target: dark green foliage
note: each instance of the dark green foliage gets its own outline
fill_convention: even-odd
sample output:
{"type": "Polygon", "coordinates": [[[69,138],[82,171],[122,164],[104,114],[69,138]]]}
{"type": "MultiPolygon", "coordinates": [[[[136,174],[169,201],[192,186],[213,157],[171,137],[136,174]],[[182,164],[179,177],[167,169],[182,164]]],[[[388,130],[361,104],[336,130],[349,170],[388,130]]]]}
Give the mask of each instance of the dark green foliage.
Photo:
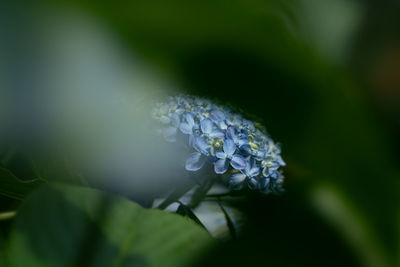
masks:
{"type": "MultiPolygon", "coordinates": [[[[82,264],[86,266],[182,266],[195,262],[202,266],[399,266],[400,227],[399,170],[400,155],[397,148],[399,137],[398,114],[391,114],[392,119],[383,116],[384,102],[381,107],[376,99],[380,91],[371,84],[373,66],[365,65],[379,57],[373,46],[386,47],[386,40],[397,40],[399,36],[389,36],[398,29],[398,8],[392,8],[389,2],[380,10],[370,1],[356,1],[365,9],[366,17],[361,26],[361,31],[348,39],[359,38],[343,51],[349,56],[339,64],[333,59],[322,55],[301,27],[305,15],[316,14],[317,10],[300,11],[301,1],[106,1],[60,1],[55,10],[71,6],[98,19],[134,54],[139,54],[142,60],[155,66],[189,93],[207,97],[240,109],[265,125],[273,138],[282,143],[282,155],[285,160],[286,192],[280,196],[249,195],[233,204],[245,214],[247,223],[236,239],[220,244],[208,254],[202,254],[211,243],[206,233],[189,218],[196,220],[185,206],[180,206],[179,213],[187,218],[158,211],[145,210],[133,203],[121,198],[109,196],[94,190],[79,188],[41,188],[25,199],[11,228],[9,224],[5,225],[4,232],[11,230],[11,237],[2,233],[0,241],[10,245],[9,257],[13,266],[62,266],[82,264]],[[357,64],[364,65],[359,69],[352,69],[357,64]],[[394,134],[389,126],[398,130],[394,134]]],[[[38,180],[22,182],[6,169],[0,169],[0,194],[21,200],[39,184],[38,180]]],[[[324,27],[326,14],[318,13],[314,25],[324,27]]],[[[327,32],[316,33],[317,37],[330,36],[327,32]]],[[[337,13],[337,20],[342,22],[342,13],[337,13]]],[[[18,208],[13,201],[8,207],[18,208]]]]}
{"type": "Polygon", "coordinates": [[[0,168],[0,194],[8,197],[20,200],[24,198],[28,194],[35,188],[39,185],[43,183],[43,180],[37,179],[23,181],[19,179],[15,176],[8,170],[4,168],[0,168]]]}
{"type": "Polygon", "coordinates": [[[212,248],[213,242],[208,233],[192,222],[177,215],[157,210],[147,210],[126,199],[106,194],[96,190],[70,186],[44,186],[37,190],[26,200],[19,210],[10,238],[9,254],[11,266],[150,266],[186,266],[202,256],[208,249],[212,248]]]}

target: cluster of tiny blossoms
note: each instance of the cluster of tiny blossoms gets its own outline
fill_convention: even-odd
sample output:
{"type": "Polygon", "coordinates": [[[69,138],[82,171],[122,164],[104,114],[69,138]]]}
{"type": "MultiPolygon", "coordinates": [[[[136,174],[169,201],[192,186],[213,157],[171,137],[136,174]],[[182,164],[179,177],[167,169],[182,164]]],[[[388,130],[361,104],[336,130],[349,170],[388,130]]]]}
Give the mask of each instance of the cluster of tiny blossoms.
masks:
{"type": "Polygon", "coordinates": [[[246,119],[228,108],[215,104],[209,100],[192,96],[181,95],[172,97],[163,103],[158,103],[153,111],[153,118],[159,121],[162,125],[162,133],[165,139],[170,142],[176,142],[179,135],[184,136],[193,152],[186,160],[185,167],[187,171],[199,171],[207,161],[213,165],[216,174],[228,174],[228,184],[231,189],[239,190],[246,186],[252,189],[267,193],[280,191],[282,187],[283,177],[279,168],[285,164],[280,155],[281,151],[279,145],[274,143],[261,126],[246,119]]]}

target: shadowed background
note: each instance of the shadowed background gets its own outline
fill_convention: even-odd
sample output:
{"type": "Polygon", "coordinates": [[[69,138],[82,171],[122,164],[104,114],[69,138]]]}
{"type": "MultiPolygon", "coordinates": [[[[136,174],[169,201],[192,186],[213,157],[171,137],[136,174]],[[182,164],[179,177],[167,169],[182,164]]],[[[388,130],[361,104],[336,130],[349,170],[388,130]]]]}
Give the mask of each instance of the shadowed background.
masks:
{"type": "MultiPolygon", "coordinates": [[[[40,108],[59,98],[65,100],[64,94],[54,93],[54,84],[63,92],[69,88],[76,88],[78,98],[89,87],[87,104],[103,87],[107,94],[104,98],[114,106],[130,104],[110,101],[114,91],[124,91],[122,98],[126,100],[126,92],[132,88],[133,99],[137,101],[139,92],[149,108],[151,96],[179,92],[202,96],[232,105],[245,113],[248,117],[262,122],[274,140],[282,143],[282,155],[287,164],[284,171],[286,192],[280,196],[249,195],[246,199],[231,203],[245,214],[247,221],[241,233],[236,239],[219,243],[196,261],[195,266],[360,266],[398,266],[400,227],[399,183],[400,139],[400,33],[399,4],[395,1],[330,0],[322,2],[313,0],[269,1],[131,1],[84,1],[44,1],[35,6],[14,2],[1,4],[1,34],[0,93],[7,97],[0,98],[0,109],[11,105],[16,115],[11,116],[9,110],[3,111],[0,120],[13,129],[29,129],[27,136],[35,141],[44,137],[41,132],[30,132],[34,129],[45,129],[25,122],[26,114],[14,110],[15,106],[5,102],[14,86],[21,95],[13,95],[14,99],[25,99],[30,103],[38,91],[45,97],[37,100],[40,108]],[[32,98],[28,96],[32,84],[48,84],[48,88],[35,88],[32,98]],[[102,53],[92,53],[90,46],[100,43],[102,53]],[[108,38],[86,36],[99,30],[108,38]],[[75,78],[80,75],[91,79],[76,82],[75,78]],[[47,77],[49,70],[61,77],[47,77]],[[84,73],[97,68],[100,72],[84,73]],[[43,61],[49,66],[35,65],[43,61]],[[77,65],[83,73],[74,71],[77,65]]],[[[105,127],[115,139],[114,130],[126,123],[99,119],[101,134],[95,126],[84,134],[89,139],[105,136],[105,127]]],[[[21,179],[33,178],[32,167],[21,158],[3,165],[21,179]]],[[[109,175],[114,169],[116,178],[121,173],[130,172],[130,155],[115,154],[124,161],[100,173],[109,175]]],[[[119,116],[100,104],[93,111],[96,118],[119,116]]],[[[101,158],[87,164],[88,156],[77,159],[88,165],[98,166],[113,157],[101,158]]],[[[20,204],[3,198],[0,207],[6,211],[20,204]]],[[[7,240],[11,222],[1,222],[2,239],[7,240]]],[[[112,189],[124,195],[134,195],[123,184],[112,189]]],[[[3,140],[16,139],[15,133],[2,133],[3,140]]],[[[162,173],[167,167],[158,165],[152,168],[155,173],[162,173]]],[[[94,144],[88,151],[97,155],[98,145],[94,144]]],[[[29,152],[34,154],[38,148],[29,144],[29,152]]],[[[74,124],[79,121],[78,116],[67,119],[74,124]]],[[[137,151],[144,151],[142,147],[132,143],[137,151]]],[[[158,148],[148,140],[153,152],[158,148]]],[[[78,143],[75,153],[83,147],[78,143]]],[[[142,127],[134,124],[132,130],[142,127]]]]}

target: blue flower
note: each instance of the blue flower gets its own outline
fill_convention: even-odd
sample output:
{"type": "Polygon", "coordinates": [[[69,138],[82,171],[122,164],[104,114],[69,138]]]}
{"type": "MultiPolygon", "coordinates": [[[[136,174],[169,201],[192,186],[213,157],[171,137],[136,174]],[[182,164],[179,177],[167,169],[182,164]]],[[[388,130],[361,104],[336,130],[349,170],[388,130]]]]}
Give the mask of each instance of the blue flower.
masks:
{"type": "Polygon", "coordinates": [[[180,125],[180,127],[179,127],[182,133],[187,134],[192,134],[194,129],[198,128],[198,125],[195,123],[193,115],[191,113],[187,113],[183,115],[183,121],[180,125]]]}
{"type": "Polygon", "coordinates": [[[250,140],[249,139],[247,135],[243,133],[238,133],[234,126],[229,126],[226,131],[226,134],[227,138],[228,138],[234,141],[234,142],[239,148],[243,146],[244,145],[248,145],[250,140]]]}
{"type": "Polygon", "coordinates": [[[214,109],[216,110],[212,110],[210,114],[210,118],[221,130],[225,130],[228,128],[228,124],[226,123],[226,119],[228,114],[227,114],[220,110],[214,109]]]}
{"type": "Polygon", "coordinates": [[[229,185],[232,189],[236,189],[237,190],[242,188],[246,179],[248,185],[250,189],[258,189],[259,187],[259,182],[257,178],[259,176],[260,172],[260,166],[257,164],[255,159],[248,157],[246,161],[246,166],[240,173],[236,173],[232,175],[229,181],[229,185]]]}
{"type": "Polygon", "coordinates": [[[196,171],[200,169],[204,164],[206,162],[206,158],[210,156],[210,152],[211,146],[204,141],[205,140],[200,137],[194,137],[193,146],[196,151],[191,154],[187,159],[185,165],[185,169],[189,171],[196,171]]]}
{"type": "Polygon", "coordinates": [[[222,174],[226,172],[229,166],[229,162],[233,168],[237,170],[241,170],[245,168],[246,167],[246,163],[245,158],[236,152],[236,146],[233,140],[227,138],[224,142],[223,147],[223,151],[217,151],[216,153],[216,157],[220,160],[217,160],[214,164],[214,169],[217,174],[222,174]]]}
{"type": "Polygon", "coordinates": [[[212,121],[208,118],[207,118],[203,120],[202,120],[200,125],[201,127],[202,132],[206,137],[211,138],[222,138],[225,136],[224,132],[216,127],[212,121]]]}
{"type": "Polygon", "coordinates": [[[264,177],[269,177],[270,174],[276,171],[277,171],[280,166],[278,162],[273,158],[271,157],[267,157],[266,159],[262,161],[263,170],[262,173],[264,177]]]}
{"type": "Polygon", "coordinates": [[[169,118],[168,116],[168,120],[164,118],[165,123],[167,120],[169,125],[169,126],[163,129],[163,135],[165,139],[169,142],[175,142],[176,140],[177,129],[178,129],[180,123],[180,119],[178,115],[176,114],[172,114],[169,118]]]}
{"type": "Polygon", "coordinates": [[[266,193],[275,192],[282,190],[283,177],[280,167],[286,165],[281,156],[280,146],[274,143],[261,125],[248,120],[241,115],[224,106],[217,105],[209,100],[193,96],[179,95],[181,96],[170,97],[165,103],[159,104],[153,110],[153,118],[160,122],[160,131],[166,140],[170,142],[176,142],[178,134],[182,137],[178,139],[184,141],[187,137],[189,148],[191,153],[185,163],[185,169],[192,172],[198,171],[208,162],[214,165],[215,174],[229,173],[228,184],[232,189],[240,189],[247,185],[250,189],[259,190],[266,193]]]}

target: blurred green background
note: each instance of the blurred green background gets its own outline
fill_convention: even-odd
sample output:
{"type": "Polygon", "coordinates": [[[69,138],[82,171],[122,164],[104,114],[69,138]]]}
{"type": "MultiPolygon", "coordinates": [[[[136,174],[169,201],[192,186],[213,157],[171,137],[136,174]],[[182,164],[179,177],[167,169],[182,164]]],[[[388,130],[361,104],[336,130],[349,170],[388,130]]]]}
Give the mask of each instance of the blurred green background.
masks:
{"type": "MultiPolygon", "coordinates": [[[[182,261],[183,265],[212,266],[400,266],[400,202],[399,198],[400,152],[400,1],[342,0],[291,0],[287,1],[251,0],[219,1],[73,1],[42,1],[34,5],[12,2],[2,4],[2,26],[7,27],[7,17],[22,21],[21,25],[38,32],[43,30],[23,23],[25,18],[39,14],[57,14],[66,10],[74,10],[97,21],[120,42],[122,48],[141,60],[185,92],[206,97],[236,106],[265,124],[271,136],[282,144],[283,157],[287,163],[285,170],[285,193],[280,196],[249,195],[245,200],[233,203],[245,214],[247,221],[241,234],[234,240],[217,242],[194,260],[182,261]]],[[[6,168],[20,179],[34,178],[28,163],[20,159],[2,163],[3,171],[0,187],[7,182],[6,168]]],[[[0,220],[1,247],[4,251],[16,234],[12,228],[20,225],[12,220],[0,220]]],[[[6,211],[20,207],[21,201],[1,196],[1,210],[6,211]]],[[[140,258],[118,266],[148,266],[140,258]]],[[[170,266],[183,255],[179,251],[170,254],[170,266]]],[[[37,266],[72,266],[54,262],[47,265],[39,262],[37,266]]],[[[26,215],[25,220],[34,220],[35,213],[26,215]]],[[[198,238],[194,235],[190,241],[196,243],[198,238]]],[[[156,261],[155,266],[164,264],[156,261]]],[[[13,251],[11,257],[19,254],[13,251]]]]}

